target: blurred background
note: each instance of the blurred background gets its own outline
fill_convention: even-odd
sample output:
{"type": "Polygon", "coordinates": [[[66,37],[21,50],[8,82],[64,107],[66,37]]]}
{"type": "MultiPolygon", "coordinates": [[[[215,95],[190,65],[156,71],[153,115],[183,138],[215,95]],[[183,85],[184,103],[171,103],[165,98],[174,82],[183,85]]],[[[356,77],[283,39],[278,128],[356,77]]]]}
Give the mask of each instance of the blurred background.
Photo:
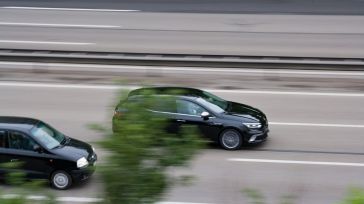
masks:
{"type": "MultiPolygon", "coordinates": [[[[188,203],[225,204],[248,203],[251,192],[246,195],[245,189],[255,189],[263,194],[267,203],[283,203],[289,196],[293,203],[337,203],[342,201],[351,187],[364,187],[363,167],[364,163],[364,71],[364,1],[360,0],[219,0],[68,0],[62,1],[40,0],[0,0],[0,115],[24,116],[38,118],[49,123],[67,135],[92,143],[103,139],[104,135],[89,129],[87,125],[96,123],[110,125],[113,109],[118,99],[117,94],[121,82],[123,87],[131,89],[145,85],[185,86],[204,89],[225,99],[251,105],[265,112],[270,123],[270,133],[268,141],[258,146],[244,148],[238,151],[225,151],[217,147],[209,146],[201,150],[188,166],[171,170],[170,175],[194,175],[190,185],[179,185],[167,190],[162,199],[161,203],[188,203]]],[[[90,181],[66,191],[52,191],[57,199],[64,203],[96,203],[103,197],[104,182],[97,172],[90,181]]],[[[102,164],[104,153],[100,148],[96,148],[102,164]]],[[[1,186],[4,192],[11,192],[11,186],[1,186]]]]}

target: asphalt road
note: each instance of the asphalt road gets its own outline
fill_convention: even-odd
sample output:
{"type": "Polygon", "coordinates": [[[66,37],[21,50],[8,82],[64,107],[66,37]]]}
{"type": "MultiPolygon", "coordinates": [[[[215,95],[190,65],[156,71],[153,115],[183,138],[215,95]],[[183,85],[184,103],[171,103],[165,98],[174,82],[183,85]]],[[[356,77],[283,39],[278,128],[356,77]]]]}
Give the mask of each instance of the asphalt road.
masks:
{"type": "Polygon", "coordinates": [[[37,0],[0,0],[0,6],[22,6],[41,7],[80,8],[103,9],[127,9],[140,10],[150,12],[179,12],[212,13],[289,13],[312,14],[344,14],[348,15],[355,14],[364,14],[364,2],[360,0],[348,0],[344,1],[336,0],[314,0],[310,1],[300,0],[290,0],[280,1],[262,0],[258,1],[252,0],[226,0],[222,1],[216,0],[119,0],[105,0],[101,1],[95,0],[71,0],[55,1],[45,0],[41,1],[37,0]]]}
{"type": "Polygon", "coordinates": [[[230,14],[186,13],[159,13],[139,11],[89,10],[56,9],[12,8],[0,7],[0,48],[21,49],[43,49],[73,51],[83,51],[155,53],[204,54],[231,55],[280,56],[315,57],[363,58],[364,48],[364,17],[349,15],[302,15],[292,14],[288,15],[274,14],[230,14]]]}
{"type": "MultiPolygon", "coordinates": [[[[336,203],[343,198],[349,187],[354,186],[364,187],[363,165],[364,161],[364,145],[362,141],[364,124],[364,110],[361,106],[364,102],[364,93],[358,90],[355,96],[339,90],[325,94],[321,92],[302,89],[288,92],[277,89],[265,92],[242,90],[213,90],[214,93],[224,98],[252,105],[261,109],[266,113],[270,122],[270,136],[268,141],[262,145],[246,148],[239,151],[227,152],[211,145],[205,149],[194,159],[189,167],[171,170],[171,174],[178,175],[193,175],[195,179],[190,186],[177,186],[171,189],[165,196],[165,201],[202,203],[228,204],[247,203],[248,198],[242,193],[242,189],[251,188],[261,191],[270,203],[277,203],[285,195],[294,196],[295,203],[336,203]]],[[[85,125],[92,123],[109,124],[115,91],[112,87],[100,86],[95,87],[81,86],[66,86],[60,85],[56,87],[49,84],[28,84],[13,82],[13,84],[0,83],[0,115],[20,115],[34,117],[42,119],[53,125],[63,132],[76,138],[91,142],[100,140],[103,136],[90,130],[85,125]]],[[[68,191],[53,191],[58,197],[88,197],[95,198],[101,192],[102,183],[97,173],[94,178],[83,185],[75,187],[68,191]]],[[[105,156],[100,152],[101,160],[105,156]]]]}

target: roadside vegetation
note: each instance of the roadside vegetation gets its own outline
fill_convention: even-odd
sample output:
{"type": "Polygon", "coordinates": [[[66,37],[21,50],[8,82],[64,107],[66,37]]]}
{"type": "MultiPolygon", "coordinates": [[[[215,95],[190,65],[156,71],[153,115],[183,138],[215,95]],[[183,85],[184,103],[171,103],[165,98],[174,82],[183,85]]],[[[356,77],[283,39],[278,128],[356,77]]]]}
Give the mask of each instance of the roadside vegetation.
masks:
{"type": "Polygon", "coordinates": [[[47,181],[39,180],[34,180],[30,181],[25,179],[25,175],[16,169],[23,164],[20,162],[12,162],[10,163],[2,163],[1,168],[12,170],[7,174],[5,176],[2,180],[3,185],[7,185],[12,188],[10,192],[0,192],[0,204],[57,204],[57,203],[51,193],[44,191],[44,186],[48,187],[49,186],[47,181]],[[35,196],[42,196],[37,199],[28,199],[31,197],[35,198],[35,196]]]}
{"type": "MultiPolygon", "coordinates": [[[[153,98],[152,93],[146,93],[145,100],[133,103],[129,103],[123,107],[128,111],[123,112],[120,119],[114,121],[114,132],[106,128],[97,128],[103,131],[106,135],[104,140],[100,142],[101,146],[108,152],[108,157],[105,165],[97,170],[102,172],[105,185],[105,194],[104,203],[115,204],[115,203],[132,204],[144,203],[143,204],[158,202],[162,197],[163,193],[180,178],[172,178],[168,173],[168,168],[187,165],[189,160],[195,155],[200,148],[203,142],[198,136],[195,129],[191,127],[184,127],[177,133],[171,133],[167,131],[168,127],[165,119],[157,116],[151,112],[145,110],[150,107],[159,106],[158,102],[153,98]]],[[[126,98],[127,92],[122,90],[117,102],[122,101],[126,98]]]]}

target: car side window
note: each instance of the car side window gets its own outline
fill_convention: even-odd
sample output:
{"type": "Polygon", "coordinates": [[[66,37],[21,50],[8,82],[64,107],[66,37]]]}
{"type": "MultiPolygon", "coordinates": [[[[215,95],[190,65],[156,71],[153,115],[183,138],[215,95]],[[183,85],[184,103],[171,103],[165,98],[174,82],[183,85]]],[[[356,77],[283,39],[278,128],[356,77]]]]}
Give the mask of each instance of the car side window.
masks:
{"type": "Polygon", "coordinates": [[[200,116],[202,112],[206,111],[205,109],[197,104],[190,101],[184,100],[177,100],[177,112],[181,114],[185,114],[189,115],[200,116]]]}
{"type": "Polygon", "coordinates": [[[161,98],[157,98],[152,105],[151,110],[155,111],[171,113],[176,113],[176,102],[174,98],[168,97],[159,97],[161,98]]]}
{"type": "Polygon", "coordinates": [[[0,130],[0,148],[6,148],[6,132],[2,130],[0,130]]]}
{"type": "Polygon", "coordinates": [[[18,132],[12,131],[10,131],[9,134],[8,141],[8,145],[10,149],[26,150],[30,151],[34,151],[34,147],[36,143],[35,144],[34,140],[23,134],[18,132]]]}

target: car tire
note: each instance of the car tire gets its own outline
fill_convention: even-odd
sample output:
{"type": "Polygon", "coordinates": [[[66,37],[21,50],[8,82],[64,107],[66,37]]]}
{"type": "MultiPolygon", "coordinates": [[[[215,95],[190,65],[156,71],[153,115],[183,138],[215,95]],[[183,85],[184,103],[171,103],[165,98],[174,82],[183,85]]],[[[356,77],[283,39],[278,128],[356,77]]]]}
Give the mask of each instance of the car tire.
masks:
{"type": "Polygon", "coordinates": [[[56,171],[52,174],[50,182],[51,182],[52,186],[56,189],[61,190],[65,190],[69,188],[72,184],[72,179],[70,175],[65,171],[61,170],[57,170],[59,171],[56,171]]]}
{"type": "Polygon", "coordinates": [[[223,131],[222,131],[219,137],[219,142],[221,147],[227,150],[236,150],[240,149],[243,143],[243,139],[241,134],[236,130],[232,129],[227,129],[223,131]]]}

